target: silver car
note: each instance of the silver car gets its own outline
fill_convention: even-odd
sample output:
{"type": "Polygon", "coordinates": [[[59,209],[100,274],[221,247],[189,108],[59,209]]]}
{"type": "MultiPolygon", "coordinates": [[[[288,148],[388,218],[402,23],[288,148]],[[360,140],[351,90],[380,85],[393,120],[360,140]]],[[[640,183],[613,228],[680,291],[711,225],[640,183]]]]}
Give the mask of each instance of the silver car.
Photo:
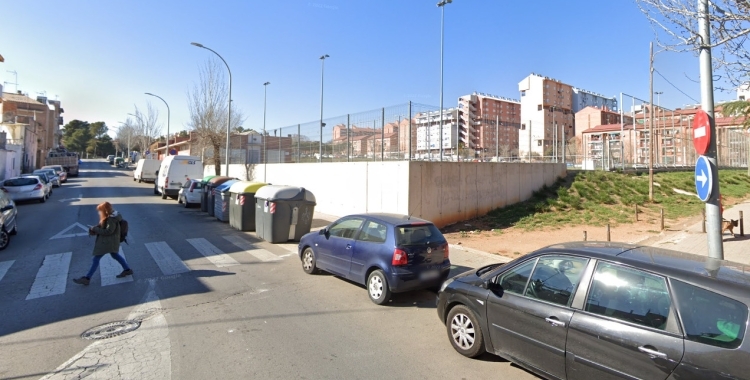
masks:
{"type": "Polygon", "coordinates": [[[0,192],[0,250],[4,250],[10,244],[10,235],[17,235],[17,211],[15,203],[6,192],[0,192]]]}
{"type": "Polygon", "coordinates": [[[66,183],[67,181],[67,173],[62,165],[46,165],[48,166],[44,166],[40,169],[53,169],[60,179],[61,184],[62,183],[66,183]]]}
{"type": "Polygon", "coordinates": [[[49,197],[48,187],[39,176],[25,176],[23,177],[17,177],[4,180],[0,186],[4,193],[8,195],[13,201],[28,200],[38,200],[43,204],[49,197]]]}
{"type": "Polygon", "coordinates": [[[41,173],[46,174],[53,187],[59,187],[61,186],[61,182],[60,177],[59,177],[54,169],[46,169],[42,168],[44,169],[40,169],[33,171],[32,175],[43,174],[41,173]]]}

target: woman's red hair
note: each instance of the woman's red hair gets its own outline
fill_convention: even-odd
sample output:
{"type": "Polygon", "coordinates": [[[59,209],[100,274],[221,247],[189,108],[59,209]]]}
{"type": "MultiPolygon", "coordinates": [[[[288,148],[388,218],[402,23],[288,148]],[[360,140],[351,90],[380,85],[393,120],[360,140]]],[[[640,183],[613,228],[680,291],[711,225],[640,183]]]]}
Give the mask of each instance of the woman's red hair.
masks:
{"type": "Polygon", "coordinates": [[[103,229],[106,219],[114,212],[112,205],[109,202],[105,202],[100,204],[95,208],[100,212],[100,225],[103,229]]]}

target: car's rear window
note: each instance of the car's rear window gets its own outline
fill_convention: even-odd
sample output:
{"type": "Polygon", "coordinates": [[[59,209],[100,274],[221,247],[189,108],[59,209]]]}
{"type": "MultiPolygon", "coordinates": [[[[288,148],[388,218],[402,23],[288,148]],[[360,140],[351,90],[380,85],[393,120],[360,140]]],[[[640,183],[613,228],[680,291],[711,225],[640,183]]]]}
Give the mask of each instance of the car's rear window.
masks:
{"type": "Polygon", "coordinates": [[[6,186],[23,186],[34,185],[38,183],[38,180],[37,180],[33,178],[13,178],[15,179],[11,179],[4,181],[3,185],[6,186]]]}
{"type": "Polygon", "coordinates": [[[400,246],[419,245],[437,242],[443,242],[446,240],[434,224],[422,223],[423,224],[402,225],[396,227],[396,241],[400,246]]]}

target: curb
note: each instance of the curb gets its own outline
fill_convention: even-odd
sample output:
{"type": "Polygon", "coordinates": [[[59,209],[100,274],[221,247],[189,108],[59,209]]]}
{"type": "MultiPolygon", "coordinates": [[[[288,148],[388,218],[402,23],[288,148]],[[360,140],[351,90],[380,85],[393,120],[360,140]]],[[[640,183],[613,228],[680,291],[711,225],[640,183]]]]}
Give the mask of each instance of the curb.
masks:
{"type": "Polygon", "coordinates": [[[511,261],[515,259],[504,256],[470,248],[459,245],[453,244],[449,244],[449,248],[452,250],[458,250],[473,254],[475,255],[484,256],[489,259],[492,259],[499,262],[506,263],[511,261]]]}

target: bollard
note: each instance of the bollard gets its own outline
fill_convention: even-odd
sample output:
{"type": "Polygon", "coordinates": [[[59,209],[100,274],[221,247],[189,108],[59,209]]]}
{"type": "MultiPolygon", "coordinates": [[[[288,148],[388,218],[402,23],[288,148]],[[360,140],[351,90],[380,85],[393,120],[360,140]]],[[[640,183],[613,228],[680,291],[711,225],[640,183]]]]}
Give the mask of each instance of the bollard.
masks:
{"type": "Polygon", "coordinates": [[[606,227],[606,237],[608,242],[611,241],[610,236],[610,224],[607,224],[606,227]]]}
{"type": "Polygon", "coordinates": [[[744,237],[744,222],[743,211],[739,211],[739,220],[740,236],[744,237]]]}
{"type": "Polygon", "coordinates": [[[664,210],[662,207],[660,210],[660,224],[661,230],[662,232],[665,228],[664,227],[664,210]]]}
{"type": "Polygon", "coordinates": [[[587,231],[583,231],[583,241],[587,241],[587,231]]]}
{"type": "Polygon", "coordinates": [[[706,233],[706,222],[705,209],[703,209],[701,210],[702,218],[702,233],[706,233]]]}
{"type": "Polygon", "coordinates": [[[635,207],[635,221],[637,222],[639,221],[638,212],[638,205],[636,202],[635,207]]]}

